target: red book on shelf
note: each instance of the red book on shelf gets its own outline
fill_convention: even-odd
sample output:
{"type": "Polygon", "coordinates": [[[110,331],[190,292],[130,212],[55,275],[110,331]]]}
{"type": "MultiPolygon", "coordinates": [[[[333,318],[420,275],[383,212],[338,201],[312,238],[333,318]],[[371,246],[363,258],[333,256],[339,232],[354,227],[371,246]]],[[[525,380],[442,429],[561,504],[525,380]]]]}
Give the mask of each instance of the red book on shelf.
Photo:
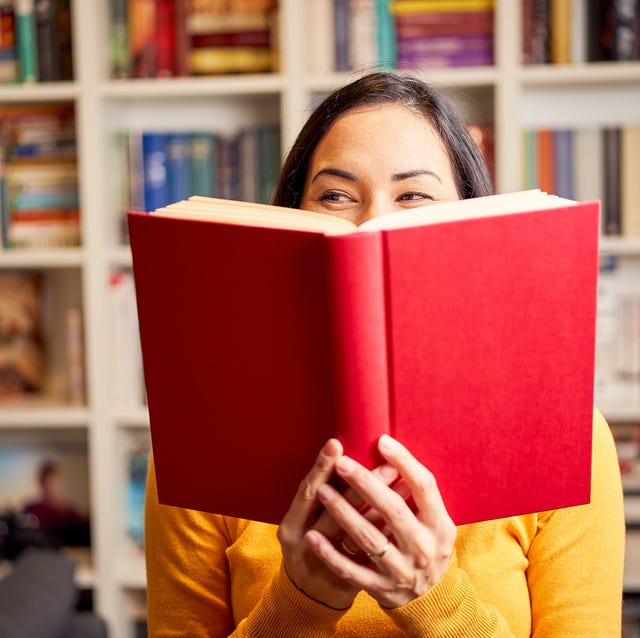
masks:
{"type": "Polygon", "coordinates": [[[155,0],[156,4],[156,21],[155,36],[156,62],[155,75],[158,77],[170,77],[178,75],[176,46],[177,44],[177,29],[179,24],[176,20],[176,10],[179,3],[174,0],[155,0]]]}
{"type": "Polygon", "coordinates": [[[383,215],[359,227],[332,216],[225,200],[193,198],[150,214],[129,212],[129,225],[153,447],[161,503],[275,523],[279,522],[323,443],[331,436],[340,438],[348,454],[370,467],[379,462],[375,447],[380,434],[389,433],[404,443],[435,475],[450,515],[459,524],[580,504],[589,502],[599,210],[598,202],[578,203],[532,191],[436,205],[383,215]]]}

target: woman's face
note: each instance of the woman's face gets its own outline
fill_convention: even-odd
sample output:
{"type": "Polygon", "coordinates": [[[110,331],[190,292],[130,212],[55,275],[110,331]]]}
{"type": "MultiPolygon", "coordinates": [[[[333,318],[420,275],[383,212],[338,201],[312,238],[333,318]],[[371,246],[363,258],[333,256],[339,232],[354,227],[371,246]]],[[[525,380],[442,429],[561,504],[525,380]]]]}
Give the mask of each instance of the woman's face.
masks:
{"type": "Polygon", "coordinates": [[[343,115],[333,124],[312,154],[300,208],[342,217],[357,224],[392,211],[459,199],[451,164],[440,137],[426,119],[401,105],[390,104],[356,108],[343,115]]]}

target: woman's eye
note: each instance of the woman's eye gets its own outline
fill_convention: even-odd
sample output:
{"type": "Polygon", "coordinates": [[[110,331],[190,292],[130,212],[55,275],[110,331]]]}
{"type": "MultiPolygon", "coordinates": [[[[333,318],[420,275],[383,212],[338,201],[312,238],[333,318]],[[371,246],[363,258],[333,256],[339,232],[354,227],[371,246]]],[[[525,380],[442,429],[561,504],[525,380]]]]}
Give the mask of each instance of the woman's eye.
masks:
{"type": "Polygon", "coordinates": [[[327,202],[343,203],[346,202],[351,201],[351,198],[347,195],[343,193],[332,191],[328,191],[321,194],[318,201],[327,202]]]}
{"type": "Polygon", "coordinates": [[[404,193],[397,197],[397,201],[422,201],[429,200],[429,201],[433,200],[433,197],[425,193],[417,192],[407,192],[409,193],[404,193]]]}

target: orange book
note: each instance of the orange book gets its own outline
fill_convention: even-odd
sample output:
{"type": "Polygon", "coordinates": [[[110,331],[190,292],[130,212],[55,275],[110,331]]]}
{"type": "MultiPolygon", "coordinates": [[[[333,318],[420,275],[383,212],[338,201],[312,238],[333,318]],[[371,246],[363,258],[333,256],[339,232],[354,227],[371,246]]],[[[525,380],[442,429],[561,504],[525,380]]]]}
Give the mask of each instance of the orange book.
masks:
{"type": "Polygon", "coordinates": [[[554,134],[552,130],[548,129],[541,129],[536,132],[536,143],[537,183],[537,187],[546,192],[555,193],[555,177],[556,173],[554,143],[554,134]]]}

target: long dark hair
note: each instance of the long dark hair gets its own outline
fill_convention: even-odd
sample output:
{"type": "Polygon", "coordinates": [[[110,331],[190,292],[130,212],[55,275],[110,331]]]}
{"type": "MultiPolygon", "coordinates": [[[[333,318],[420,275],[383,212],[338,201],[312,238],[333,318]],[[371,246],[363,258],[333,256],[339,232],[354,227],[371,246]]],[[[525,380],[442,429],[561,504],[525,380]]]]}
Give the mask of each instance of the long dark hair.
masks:
{"type": "Polygon", "coordinates": [[[332,125],[339,117],[355,107],[390,103],[403,105],[409,109],[424,116],[433,126],[442,139],[452,165],[459,197],[463,199],[492,194],[493,188],[487,168],[481,153],[469,134],[464,121],[450,101],[432,87],[414,77],[404,77],[392,72],[373,72],[346,85],[329,95],[313,112],[301,130],[284,163],[274,194],[274,204],[294,208],[300,205],[311,155],[320,141],[332,125]]]}

